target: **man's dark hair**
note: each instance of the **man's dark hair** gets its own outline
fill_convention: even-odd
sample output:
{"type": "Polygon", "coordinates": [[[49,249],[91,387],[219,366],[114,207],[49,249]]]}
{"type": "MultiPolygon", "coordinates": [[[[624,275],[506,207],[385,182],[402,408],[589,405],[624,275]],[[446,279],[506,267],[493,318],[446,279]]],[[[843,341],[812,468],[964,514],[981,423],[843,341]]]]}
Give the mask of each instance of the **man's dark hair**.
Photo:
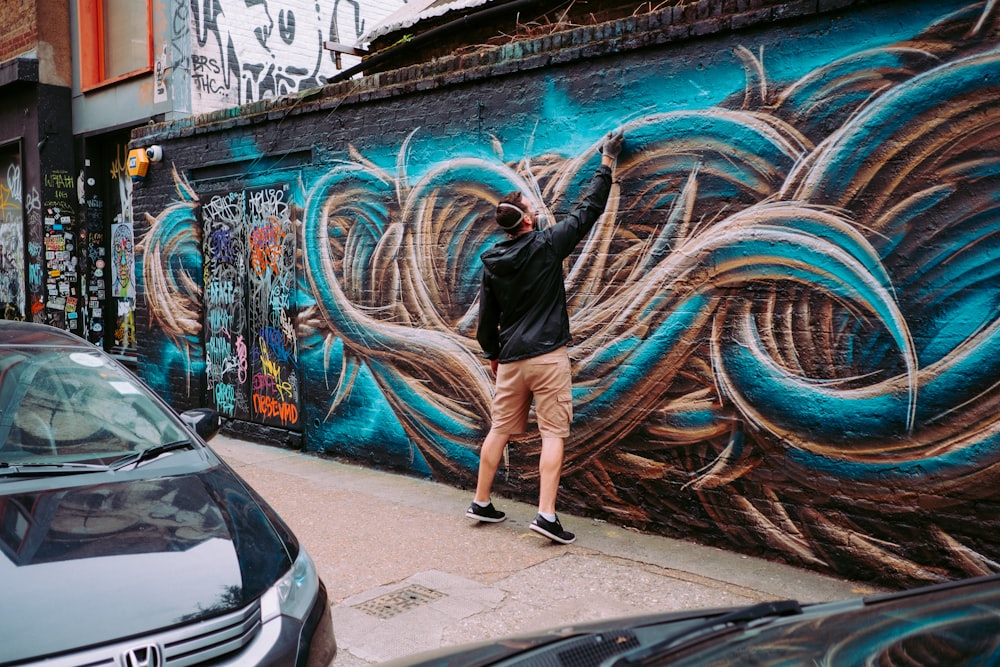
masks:
{"type": "Polygon", "coordinates": [[[496,217],[497,224],[506,231],[510,232],[514,231],[521,221],[526,213],[522,206],[522,194],[518,191],[513,191],[504,196],[497,204],[496,217]]]}

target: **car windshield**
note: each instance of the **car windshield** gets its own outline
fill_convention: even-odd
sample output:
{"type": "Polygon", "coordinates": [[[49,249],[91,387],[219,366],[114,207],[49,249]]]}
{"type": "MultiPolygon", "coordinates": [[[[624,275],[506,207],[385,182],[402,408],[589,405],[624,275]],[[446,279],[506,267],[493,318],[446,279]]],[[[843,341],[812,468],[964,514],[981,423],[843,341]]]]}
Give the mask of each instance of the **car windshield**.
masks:
{"type": "Polygon", "coordinates": [[[154,447],[189,440],[189,436],[138,381],[102,353],[78,348],[26,347],[4,350],[0,357],[0,466],[62,465],[87,464],[108,465],[126,456],[154,447]]]}

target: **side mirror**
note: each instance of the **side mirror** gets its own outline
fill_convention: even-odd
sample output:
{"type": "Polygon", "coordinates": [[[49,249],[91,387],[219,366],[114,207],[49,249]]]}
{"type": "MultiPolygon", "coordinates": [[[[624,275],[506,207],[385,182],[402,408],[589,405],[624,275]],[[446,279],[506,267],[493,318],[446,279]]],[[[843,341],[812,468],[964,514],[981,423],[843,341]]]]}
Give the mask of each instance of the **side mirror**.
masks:
{"type": "Polygon", "coordinates": [[[221,419],[219,413],[215,410],[211,408],[195,408],[185,411],[180,415],[183,421],[197,433],[206,442],[216,436],[221,428],[221,419]]]}

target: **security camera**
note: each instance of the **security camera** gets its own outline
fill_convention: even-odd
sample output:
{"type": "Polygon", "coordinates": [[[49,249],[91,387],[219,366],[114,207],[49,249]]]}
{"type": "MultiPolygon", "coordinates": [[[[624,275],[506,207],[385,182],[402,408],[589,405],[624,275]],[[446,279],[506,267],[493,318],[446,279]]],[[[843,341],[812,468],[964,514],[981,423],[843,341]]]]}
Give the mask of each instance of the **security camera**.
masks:
{"type": "Polygon", "coordinates": [[[153,145],[146,148],[145,151],[147,158],[152,162],[158,162],[162,160],[163,155],[162,151],[162,147],[158,145],[153,145]]]}

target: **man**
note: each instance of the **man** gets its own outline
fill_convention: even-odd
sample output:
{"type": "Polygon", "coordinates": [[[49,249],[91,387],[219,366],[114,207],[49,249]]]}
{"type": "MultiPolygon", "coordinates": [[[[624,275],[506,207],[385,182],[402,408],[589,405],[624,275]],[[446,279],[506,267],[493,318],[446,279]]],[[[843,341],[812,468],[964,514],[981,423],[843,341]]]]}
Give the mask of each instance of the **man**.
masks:
{"type": "Polygon", "coordinates": [[[576,536],[562,527],[554,509],[562,467],[565,438],[569,436],[572,417],[572,381],[567,345],[571,342],[562,262],[588,233],[605,209],[611,186],[611,169],[623,145],[623,134],[609,133],[600,150],[601,163],[578,206],[563,220],[548,229],[537,230],[537,213],[528,199],[518,191],[505,196],[497,205],[496,220],[509,237],[484,253],[477,337],[496,379],[491,428],[481,449],[476,495],[466,514],[471,519],[493,523],[505,520],[506,515],[494,507],[489,496],[501,456],[511,435],[525,432],[530,405],[533,397],[542,446],[539,462],[539,492],[538,513],[529,528],[558,543],[570,544],[576,536]]]}

